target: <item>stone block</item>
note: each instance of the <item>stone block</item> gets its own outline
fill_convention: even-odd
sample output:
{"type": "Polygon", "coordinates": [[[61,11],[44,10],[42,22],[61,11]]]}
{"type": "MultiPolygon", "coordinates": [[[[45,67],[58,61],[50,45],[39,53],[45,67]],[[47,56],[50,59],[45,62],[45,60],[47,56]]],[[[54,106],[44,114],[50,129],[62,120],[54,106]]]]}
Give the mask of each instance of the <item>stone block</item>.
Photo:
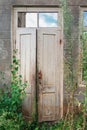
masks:
{"type": "Polygon", "coordinates": [[[3,31],[10,31],[11,29],[11,14],[7,14],[1,13],[0,16],[0,32],[3,31]]]}
{"type": "Polygon", "coordinates": [[[11,56],[11,44],[9,39],[0,39],[0,63],[1,65],[3,61],[7,62],[5,61],[9,62],[8,61],[10,62],[11,58],[10,60],[11,56]]]}
{"type": "Polygon", "coordinates": [[[24,0],[26,1],[19,0],[15,0],[14,4],[20,5],[18,4],[23,5],[43,5],[41,6],[48,5],[48,6],[51,5],[56,5],[56,6],[60,4],[59,0],[24,0]]]}
{"type": "Polygon", "coordinates": [[[0,39],[10,39],[11,37],[11,32],[9,31],[0,31],[0,39]]]}
{"type": "Polygon", "coordinates": [[[0,5],[11,5],[14,1],[15,0],[0,0],[0,5]]]}

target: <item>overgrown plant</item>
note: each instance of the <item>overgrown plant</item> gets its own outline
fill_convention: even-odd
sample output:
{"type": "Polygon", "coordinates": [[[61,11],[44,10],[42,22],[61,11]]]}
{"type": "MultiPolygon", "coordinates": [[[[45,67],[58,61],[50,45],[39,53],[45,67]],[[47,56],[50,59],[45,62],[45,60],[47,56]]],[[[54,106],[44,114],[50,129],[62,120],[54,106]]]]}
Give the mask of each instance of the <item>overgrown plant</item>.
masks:
{"type": "Polygon", "coordinates": [[[65,35],[64,39],[65,37],[64,41],[66,38],[64,49],[65,53],[64,58],[64,72],[65,70],[64,75],[65,73],[64,78],[65,81],[64,81],[66,89],[67,97],[66,99],[68,104],[67,103],[67,108],[66,117],[65,115],[63,130],[67,129],[66,128],[66,127],[71,130],[75,129],[74,128],[74,99],[75,101],[74,96],[77,85],[76,87],[75,73],[76,74],[74,70],[74,59],[73,54],[74,42],[74,38],[72,36],[72,32],[73,18],[71,14],[71,11],[69,7],[68,6],[67,0],[62,0],[63,15],[64,21],[64,37],[65,35]]]}
{"type": "Polygon", "coordinates": [[[85,98],[84,102],[83,103],[83,130],[86,129],[87,125],[86,126],[87,120],[87,33],[83,32],[85,31],[83,29],[82,36],[82,40],[81,38],[82,47],[81,45],[82,49],[81,47],[82,51],[82,79],[85,86],[85,93],[83,93],[83,94],[85,98]]]}
{"type": "MultiPolygon", "coordinates": [[[[84,108],[87,108],[87,107],[83,107],[81,109],[79,114],[79,104],[83,104],[76,98],[76,92],[78,88],[78,79],[77,81],[78,73],[80,65],[78,63],[78,67],[77,71],[74,67],[75,62],[73,53],[74,47],[74,41],[76,44],[76,38],[75,40],[72,34],[73,21],[74,21],[72,14],[71,16],[71,11],[68,5],[68,1],[66,0],[60,0],[62,3],[63,14],[64,22],[64,32],[65,40],[64,38],[65,44],[64,49],[65,53],[64,58],[64,70],[65,78],[64,76],[65,81],[64,81],[66,89],[66,93],[67,99],[66,97],[67,103],[67,109],[66,114],[64,120],[63,130],[67,129],[68,130],[74,130],[78,129],[81,130],[85,130],[86,126],[86,118],[84,118],[86,114],[87,113],[82,111],[84,111],[84,108]],[[76,116],[75,110],[76,107],[77,109],[76,111],[78,111],[76,116]]],[[[79,42],[78,39],[77,42],[79,42]]],[[[87,70],[86,71],[87,67],[86,69],[85,74],[87,70]]],[[[84,64],[83,66],[85,67],[84,64]]],[[[86,57],[85,58],[87,57],[85,54],[86,57]]],[[[85,96],[86,98],[86,95],[85,96]]]]}
{"type": "Polygon", "coordinates": [[[19,62],[17,58],[16,57],[16,52],[17,54],[16,50],[14,50],[13,59],[13,61],[11,67],[11,84],[9,88],[10,89],[4,89],[4,93],[2,95],[0,99],[0,130],[24,130],[28,124],[24,121],[22,114],[22,109],[21,111],[22,106],[22,102],[25,96],[25,89],[27,85],[27,82],[24,83],[23,84],[22,79],[21,75],[19,75],[19,62]]]}

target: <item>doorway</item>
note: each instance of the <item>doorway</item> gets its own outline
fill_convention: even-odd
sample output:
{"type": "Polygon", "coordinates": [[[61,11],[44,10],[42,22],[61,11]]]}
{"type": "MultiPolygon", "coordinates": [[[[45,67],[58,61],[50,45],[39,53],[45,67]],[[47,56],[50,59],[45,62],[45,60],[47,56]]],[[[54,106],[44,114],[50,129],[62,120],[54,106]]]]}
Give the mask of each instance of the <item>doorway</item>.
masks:
{"type": "Polygon", "coordinates": [[[62,22],[60,18],[60,11],[56,8],[48,8],[50,9],[44,8],[30,8],[26,7],[28,8],[18,8],[14,10],[14,34],[15,42],[13,48],[18,50],[18,57],[20,61],[21,66],[20,67],[20,74],[22,75],[23,81],[28,81],[29,85],[26,89],[26,96],[25,100],[23,104],[23,112],[26,117],[30,119],[32,119],[33,116],[36,111],[35,108],[36,110],[35,102],[37,97],[38,117],[39,122],[46,121],[54,121],[60,119],[63,113],[63,51],[62,32],[62,28],[60,25],[62,22]]]}

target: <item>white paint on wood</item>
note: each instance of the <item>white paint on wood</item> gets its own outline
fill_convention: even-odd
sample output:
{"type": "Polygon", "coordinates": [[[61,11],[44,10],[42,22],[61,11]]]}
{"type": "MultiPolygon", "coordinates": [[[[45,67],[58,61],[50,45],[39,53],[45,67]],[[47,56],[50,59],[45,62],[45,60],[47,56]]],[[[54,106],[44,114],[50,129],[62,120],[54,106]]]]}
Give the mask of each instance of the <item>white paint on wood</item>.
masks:
{"type": "Polygon", "coordinates": [[[22,75],[23,81],[23,82],[27,81],[29,85],[28,87],[27,85],[26,92],[27,95],[24,102],[23,103],[23,113],[26,114],[24,115],[29,117],[27,118],[32,118],[32,114],[34,114],[34,112],[35,108],[33,108],[35,103],[35,94],[36,88],[35,90],[36,84],[35,85],[36,75],[36,31],[35,29],[31,29],[21,28],[22,29],[18,29],[17,32],[16,39],[17,37],[16,44],[16,49],[18,49],[18,57],[20,61],[20,72],[18,72],[22,75]]]}
{"type": "Polygon", "coordinates": [[[38,75],[40,72],[42,76],[40,77],[38,82],[39,88],[38,95],[39,93],[38,100],[38,105],[39,121],[48,121],[57,120],[59,119],[62,112],[60,114],[60,107],[62,110],[61,105],[64,103],[59,101],[62,101],[61,98],[63,95],[62,91],[63,85],[63,79],[62,77],[63,73],[62,69],[63,60],[61,59],[63,54],[63,44],[60,44],[60,41],[61,31],[60,31],[57,29],[38,29],[38,48],[38,53],[37,57],[38,61],[38,75]]]}

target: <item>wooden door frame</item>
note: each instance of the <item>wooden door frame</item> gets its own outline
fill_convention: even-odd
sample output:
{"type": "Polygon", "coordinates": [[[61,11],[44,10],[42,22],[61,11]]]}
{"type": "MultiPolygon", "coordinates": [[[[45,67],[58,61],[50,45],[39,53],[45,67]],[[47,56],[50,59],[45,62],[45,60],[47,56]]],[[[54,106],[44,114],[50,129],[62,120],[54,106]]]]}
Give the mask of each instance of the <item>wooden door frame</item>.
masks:
{"type": "MultiPolygon", "coordinates": [[[[58,12],[59,14],[59,24],[57,28],[59,29],[57,30],[61,30],[61,34],[60,41],[62,45],[63,43],[63,16],[62,9],[58,7],[54,6],[56,7],[52,6],[54,7],[46,7],[48,6],[44,7],[30,7],[26,6],[28,7],[16,7],[12,8],[12,15],[11,30],[11,51],[12,49],[11,53],[13,56],[13,49],[15,48],[16,40],[16,30],[18,29],[17,24],[17,20],[18,12],[44,12],[42,11],[46,12],[48,11],[51,12],[58,12]]],[[[63,95],[64,97],[63,92],[63,44],[62,46],[61,61],[61,71],[60,69],[61,75],[61,82],[60,83],[62,87],[60,89],[61,94],[59,95],[61,96],[60,101],[60,113],[61,113],[60,117],[62,118],[63,114],[63,95]]],[[[11,58],[12,60],[12,57],[11,58]]]]}

